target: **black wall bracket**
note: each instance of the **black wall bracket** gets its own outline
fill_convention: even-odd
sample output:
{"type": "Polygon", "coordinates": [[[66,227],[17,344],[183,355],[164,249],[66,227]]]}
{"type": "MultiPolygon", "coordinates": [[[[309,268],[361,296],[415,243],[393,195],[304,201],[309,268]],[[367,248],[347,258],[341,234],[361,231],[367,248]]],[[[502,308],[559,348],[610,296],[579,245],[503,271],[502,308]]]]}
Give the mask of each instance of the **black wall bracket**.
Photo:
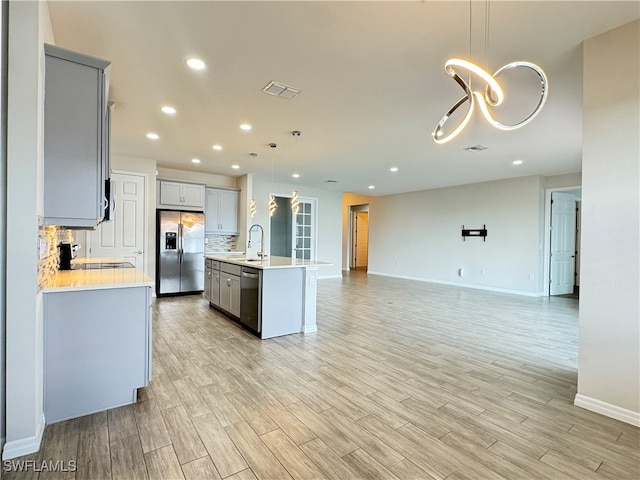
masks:
{"type": "Polygon", "coordinates": [[[463,241],[466,241],[466,237],[482,237],[484,242],[485,240],[486,242],[487,233],[486,224],[485,226],[484,224],[482,229],[465,229],[464,224],[462,227],[462,233],[463,241]]]}

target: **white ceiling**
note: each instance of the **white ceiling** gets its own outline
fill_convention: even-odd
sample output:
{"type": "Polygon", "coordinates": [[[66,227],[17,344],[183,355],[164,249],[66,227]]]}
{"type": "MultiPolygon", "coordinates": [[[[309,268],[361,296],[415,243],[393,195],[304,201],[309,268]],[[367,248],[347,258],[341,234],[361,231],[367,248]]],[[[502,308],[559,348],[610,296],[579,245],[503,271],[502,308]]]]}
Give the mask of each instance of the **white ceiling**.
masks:
{"type": "MultiPolygon", "coordinates": [[[[382,195],[527,175],[549,175],[581,171],[582,80],[581,41],[639,18],[639,1],[493,2],[489,3],[489,43],[485,50],[485,1],[365,2],[111,2],[48,2],[57,45],[112,61],[110,99],[116,102],[113,116],[112,151],[117,154],[156,159],[159,166],[235,176],[250,172],[259,178],[366,194],[382,195]],[[435,145],[430,134],[442,115],[462,96],[462,89],[444,72],[444,62],[453,55],[468,58],[471,45],[471,57],[492,72],[511,61],[524,60],[539,64],[550,78],[547,105],[533,122],[517,131],[505,132],[490,128],[477,112],[461,136],[444,145],[435,145]],[[260,91],[271,79],[303,90],[294,100],[285,100],[260,91]],[[197,73],[185,67],[184,59],[193,55],[205,60],[208,69],[197,73]],[[160,112],[161,105],[173,105],[179,113],[171,118],[160,112]],[[479,144],[489,147],[482,153],[469,153],[462,148],[479,144]],[[239,125],[246,122],[254,126],[251,132],[241,132],[239,125]],[[152,130],[161,137],[153,142],[144,136],[152,130]],[[216,142],[225,148],[218,153],[211,148],[216,142]],[[203,161],[198,167],[190,162],[195,156],[203,161]],[[517,168],[511,164],[516,158],[525,162],[517,168]],[[290,131],[301,130],[297,143],[290,131]],[[302,175],[297,181],[290,177],[295,170],[302,175]],[[396,174],[389,171],[391,165],[400,168],[396,174]],[[241,166],[240,171],[229,168],[234,163],[241,166]]],[[[510,109],[534,104],[538,95],[534,77],[501,75],[509,107],[499,113],[508,120],[518,121],[510,109]],[[518,97],[530,102],[519,106],[518,97]]]]}

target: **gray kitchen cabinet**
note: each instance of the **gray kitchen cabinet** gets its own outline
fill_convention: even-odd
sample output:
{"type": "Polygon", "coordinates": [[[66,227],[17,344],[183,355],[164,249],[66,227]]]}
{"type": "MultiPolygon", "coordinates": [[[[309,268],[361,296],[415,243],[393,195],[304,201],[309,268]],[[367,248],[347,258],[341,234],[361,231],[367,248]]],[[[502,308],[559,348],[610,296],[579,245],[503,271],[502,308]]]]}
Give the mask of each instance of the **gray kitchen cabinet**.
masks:
{"type": "Polygon", "coordinates": [[[205,270],[204,289],[203,291],[204,297],[207,301],[211,302],[211,292],[212,270],[211,265],[213,261],[209,259],[205,259],[205,270]]]}
{"type": "Polygon", "coordinates": [[[220,262],[211,259],[211,276],[210,297],[209,301],[211,305],[218,307],[220,306],[220,285],[221,279],[220,262]]]}
{"type": "Polygon", "coordinates": [[[44,224],[80,228],[94,228],[103,218],[106,206],[106,181],[109,175],[109,135],[110,113],[107,102],[109,66],[110,62],[54,46],[45,44],[44,156],[43,190],[44,200],[44,224]]]}
{"type": "Polygon", "coordinates": [[[205,186],[200,184],[185,183],[163,180],[158,180],[158,208],[183,209],[203,210],[205,206],[205,186]]]}
{"type": "Polygon", "coordinates": [[[239,194],[237,190],[206,188],[205,221],[205,231],[209,233],[238,234],[238,216],[239,194]]]}
{"type": "Polygon", "coordinates": [[[221,262],[220,265],[220,302],[219,307],[234,316],[238,318],[240,317],[240,283],[241,267],[236,265],[229,264],[221,262]]]}
{"type": "Polygon", "coordinates": [[[44,394],[45,418],[47,424],[81,416],[136,402],[137,389],[148,385],[151,375],[152,339],[151,300],[151,288],[147,286],[52,292],[44,294],[44,394]]]}

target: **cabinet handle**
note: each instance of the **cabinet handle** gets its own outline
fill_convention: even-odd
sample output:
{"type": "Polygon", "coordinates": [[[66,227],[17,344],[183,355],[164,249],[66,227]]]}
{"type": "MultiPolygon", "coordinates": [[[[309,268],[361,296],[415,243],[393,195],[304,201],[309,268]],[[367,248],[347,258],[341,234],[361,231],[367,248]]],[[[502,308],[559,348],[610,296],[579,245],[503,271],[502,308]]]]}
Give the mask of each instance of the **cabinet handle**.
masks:
{"type": "Polygon", "coordinates": [[[230,286],[231,286],[231,279],[229,278],[227,278],[227,285],[230,286]]]}
{"type": "Polygon", "coordinates": [[[220,276],[218,273],[216,276],[216,282],[219,283],[220,277],[220,276]]]}

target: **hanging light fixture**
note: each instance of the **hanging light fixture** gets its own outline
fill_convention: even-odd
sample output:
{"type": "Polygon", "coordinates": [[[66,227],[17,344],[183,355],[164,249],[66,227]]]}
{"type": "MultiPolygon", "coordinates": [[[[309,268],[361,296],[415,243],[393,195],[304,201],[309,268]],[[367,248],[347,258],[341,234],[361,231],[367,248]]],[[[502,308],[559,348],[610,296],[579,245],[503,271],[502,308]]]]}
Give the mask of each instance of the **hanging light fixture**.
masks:
{"type": "MultiPolygon", "coordinates": [[[[270,196],[268,206],[269,216],[272,217],[275,213],[278,207],[278,205],[273,194],[270,194],[270,196]]],[[[272,155],[272,181],[273,183],[274,175],[274,166],[273,153],[272,155]]],[[[277,147],[277,143],[270,143],[269,146],[271,149],[275,149],[277,147]]]]}
{"type": "MultiPolygon", "coordinates": [[[[484,69],[471,62],[453,57],[445,63],[445,71],[458,83],[465,93],[443,116],[436,126],[432,133],[434,141],[439,144],[445,143],[456,137],[466,126],[470,120],[476,103],[484,117],[491,125],[500,130],[514,130],[522,127],[529,123],[538,115],[545,103],[548,93],[548,81],[545,73],[540,67],[533,63],[524,61],[517,61],[509,63],[500,68],[495,73],[490,74],[484,69]],[[490,107],[500,106],[504,100],[504,92],[496,80],[503,72],[516,68],[526,68],[531,70],[539,76],[541,90],[540,97],[536,106],[532,113],[518,123],[507,125],[495,120],[490,111],[490,107]],[[467,112],[462,120],[452,132],[445,135],[443,131],[444,126],[452,114],[466,102],[469,103],[467,112]],[[479,77],[485,84],[483,93],[471,90],[471,74],[479,77]],[[458,73],[461,69],[469,72],[469,81],[465,81],[458,73]]],[[[489,0],[485,2],[485,57],[488,49],[489,0]]],[[[470,28],[469,39],[471,47],[471,1],[470,4],[470,28]]]]}
{"type": "MultiPolygon", "coordinates": [[[[292,194],[291,203],[291,207],[293,215],[297,215],[299,211],[299,199],[298,201],[299,195],[297,189],[294,188],[292,194]]],[[[297,149],[298,138],[301,134],[301,132],[297,130],[293,130],[292,134],[295,138],[295,159],[298,160],[298,147],[297,149]]]]}
{"type": "Polygon", "coordinates": [[[268,209],[270,217],[272,217],[275,213],[278,207],[277,203],[273,194],[270,194],[270,197],[268,205],[268,209]]]}
{"type": "Polygon", "coordinates": [[[299,195],[297,190],[293,190],[292,195],[291,202],[291,206],[293,215],[297,215],[299,211],[299,201],[298,199],[299,195]]]}
{"type": "Polygon", "coordinates": [[[253,219],[255,216],[257,212],[257,207],[255,199],[251,199],[251,200],[249,208],[250,217],[253,219]]]}

